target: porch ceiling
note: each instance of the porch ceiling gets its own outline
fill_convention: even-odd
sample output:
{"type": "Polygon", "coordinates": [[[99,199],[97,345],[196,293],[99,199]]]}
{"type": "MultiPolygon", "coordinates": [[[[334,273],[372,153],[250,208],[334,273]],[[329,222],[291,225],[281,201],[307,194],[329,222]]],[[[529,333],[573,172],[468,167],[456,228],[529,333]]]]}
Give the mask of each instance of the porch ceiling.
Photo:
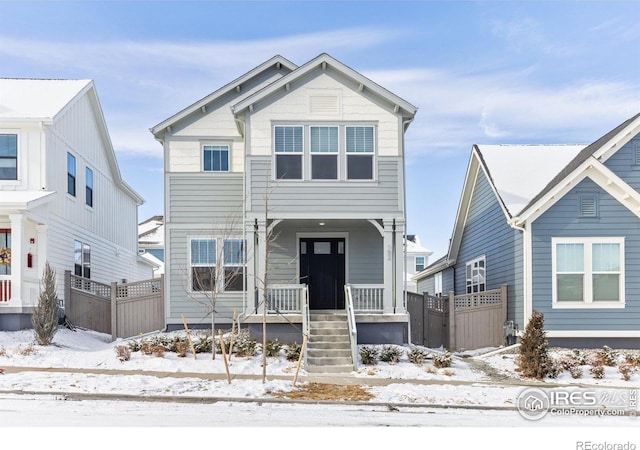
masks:
{"type": "Polygon", "coordinates": [[[55,192],[49,191],[2,191],[2,195],[0,197],[0,212],[6,213],[14,211],[22,211],[31,209],[46,203],[52,199],[55,192]]]}

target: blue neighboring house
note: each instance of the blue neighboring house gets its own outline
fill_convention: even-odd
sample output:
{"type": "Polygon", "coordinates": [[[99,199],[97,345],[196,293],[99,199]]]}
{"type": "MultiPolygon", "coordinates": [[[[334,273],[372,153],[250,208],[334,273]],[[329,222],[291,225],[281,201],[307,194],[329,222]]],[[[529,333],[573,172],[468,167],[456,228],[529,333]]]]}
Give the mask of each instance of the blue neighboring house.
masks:
{"type": "Polygon", "coordinates": [[[516,330],[523,330],[534,309],[544,314],[546,331],[550,344],[569,347],[597,347],[640,348],[640,113],[618,126],[590,145],[473,145],[448,253],[415,276],[419,291],[437,295],[453,292],[457,295],[495,289],[506,283],[508,294],[508,320],[516,330]]]}

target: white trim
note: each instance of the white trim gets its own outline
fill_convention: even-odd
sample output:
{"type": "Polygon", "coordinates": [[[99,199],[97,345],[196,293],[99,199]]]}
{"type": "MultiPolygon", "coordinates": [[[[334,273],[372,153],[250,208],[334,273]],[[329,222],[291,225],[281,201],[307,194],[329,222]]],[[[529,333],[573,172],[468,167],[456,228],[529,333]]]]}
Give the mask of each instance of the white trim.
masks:
{"type": "Polygon", "coordinates": [[[625,241],[624,237],[552,237],[551,241],[552,289],[552,309],[605,309],[616,308],[620,309],[625,307],[625,241]],[[620,301],[593,301],[592,268],[592,245],[600,243],[612,243],[620,245],[620,258],[619,285],[620,301]],[[583,302],[559,302],[557,299],[557,282],[556,249],[557,244],[584,244],[583,287],[583,302]]]}
{"type": "Polygon", "coordinates": [[[223,141],[202,140],[200,143],[200,171],[203,173],[227,173],[232,172],[232,144],[228,141],[223,141]],[[205,147],[227,147],[227,170],[205,170],[204,161],[204,157],[205,147]]]}
{"type": "Polygon", "coordinates": [[[637,118],[599,149],[594,152],[593,156],[604,163],[608,159],[637,135],[640,131],[640,117],[637,118]]]}
{"type": "MultiPolygon", "coordinates": [[[[469,294],[470,293],[482,292],[487,290],[487,282],[486,284],[487,276],[487,267],[486,254],[483,255],[467,261],[465,264],[465,293],[469,294]],[[474,264],[481,261],[485,262],[483,266],[484,271],[483,278],[483,282],[478,284],[478,290],[474,292],[472,288],[472,292],[467,292],[468,285],[467,284],[468,279],[467,274],[467,269],[474,264]],[[482,284],[484,285],[484,289],[480,290],[480,286],[482,284]]],[[[473,267],[471,267],[472,273],[472,279],[471,277],[472,282],[471,287],[473,288],[474,285],[473,280],[473,267]]]]}
{"type": "Polygon", "coordinates": [[[550,330],[546,332],[546,336],[551,338],[572,337],[590,337],[594,338],[601,337],[617,337],[640,338],[640,330],[550,330]]]}

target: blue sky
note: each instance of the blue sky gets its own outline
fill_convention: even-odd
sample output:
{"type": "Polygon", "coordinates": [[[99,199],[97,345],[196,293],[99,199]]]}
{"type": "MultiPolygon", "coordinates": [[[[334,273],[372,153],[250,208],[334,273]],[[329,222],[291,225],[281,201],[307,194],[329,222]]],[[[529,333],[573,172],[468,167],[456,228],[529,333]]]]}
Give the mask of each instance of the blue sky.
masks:
{"type": "Polygon", "coordinates": [[[278,53],[300,65],[324,51],[420,108],[406,136],[408,233],[419,234],[424,245],[435,251],[434,258],[446,253],[472,144],[506,143],[590,143],[640,110],[640,1],[562,1],[530,2],[492,1],[334,2],[95,1],[37,2],[0,0],[0,77],[94,79],[124,179],[147,200],[138,213],[141,221],[163,211],[161,145],[154,140],[148,129],[278,53]]]}

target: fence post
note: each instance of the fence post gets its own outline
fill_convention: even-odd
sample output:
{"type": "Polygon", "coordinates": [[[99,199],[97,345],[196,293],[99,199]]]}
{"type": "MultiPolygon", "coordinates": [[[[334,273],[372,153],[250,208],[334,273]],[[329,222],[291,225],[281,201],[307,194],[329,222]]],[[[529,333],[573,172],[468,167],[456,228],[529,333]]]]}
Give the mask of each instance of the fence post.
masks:
{"type": "Polygon", "coordinates": [[[72,308],[71,307],[71,274],[70,270],[65,270],[64,275],[64,295],[63,304],[66,316],[71,317],[70,313],[72,308]]]}
{"type": "Polygon", "coordinates": [[[507,320],[507,286],[508,285],[505,284],[501,285],[501,293],[500,293],[502,309],[502,316],[503,322],[504,324],[507,320]]]}
{"type": "Polygon", "coordinates": [[[455,325],[455,296],[453,291],[449,291],[449,351],[456,351],[455,332],[456,334],[455,325]]]}
{"type": "Polygon", "coordinates": [[[111,305],[111,326],[112,342],[116,340],[118,336],[117,329],[117,282],[112,282],[110,291],[111,305]]]}
{"type": "Polygon", "coordinates": [[[160,279],[160,294],[161,302],[160,300],[161,310],[161,315],[160,322],[162,323],[163,329],[164,330],[166,330],[167,326],[166,321],[166,313],[165,315],[166,308],[165,301],[164,274],[161,274],[160,279]]]}

